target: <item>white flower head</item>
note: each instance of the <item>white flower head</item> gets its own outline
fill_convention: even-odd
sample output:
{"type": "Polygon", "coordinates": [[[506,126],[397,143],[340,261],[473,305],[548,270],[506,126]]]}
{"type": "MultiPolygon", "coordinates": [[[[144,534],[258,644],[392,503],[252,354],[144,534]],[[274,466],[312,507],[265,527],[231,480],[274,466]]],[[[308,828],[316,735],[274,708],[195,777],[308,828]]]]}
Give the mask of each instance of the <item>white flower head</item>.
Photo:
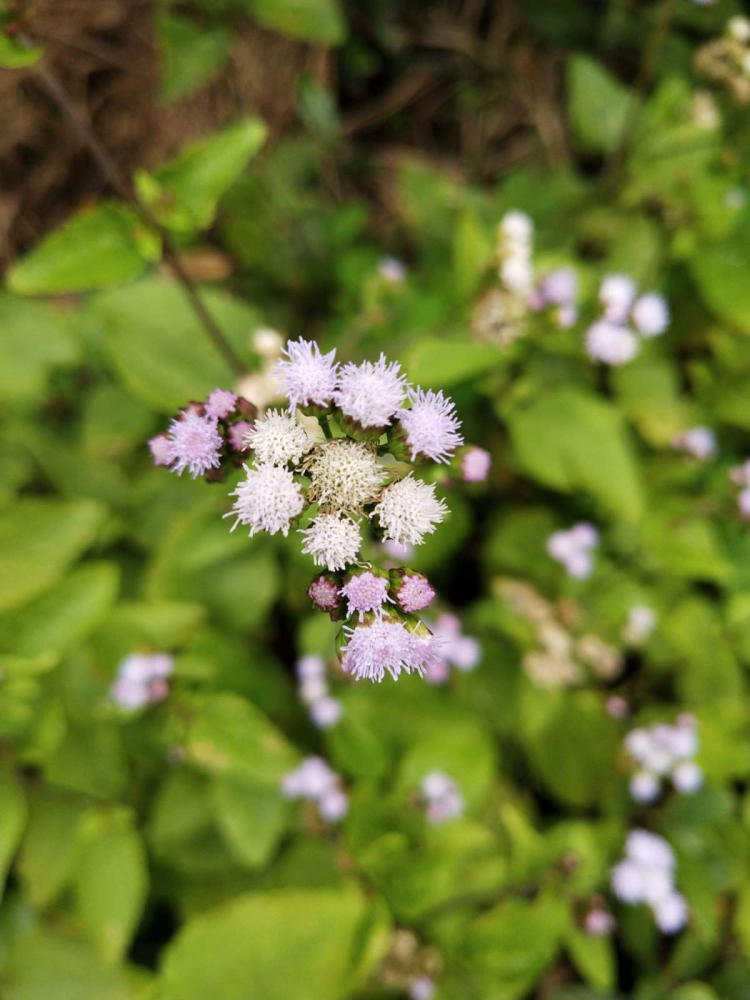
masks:
{"type": "Polygon", "coordinates": [[[316,343],[301,339],[297,341],[289,341],[282,352],[287,360],[279,360],[272,370],[272,374],[276,376],[282,384],[289,398],[292,407],[314,405],[325,408],[331,403],[338,384],[338,366],[335,362],[335,349],[327,354],[322,354],[316,343]]]}
{"type": "Polygon", "coordinates": [[[678,892],[672,891],[654,904],[654,915],[657,926],[664,934],[674,934],[685,926],[688,916],[688,908],[685,898],[678,892]]]}
{"type": "Polygon", "coordinates": [[[247,475],[230,495],[237,497],[231,511],[226,516],[236,517],[232,530],[239,524],[249,526],[251,538],[257,531],[267,531],[270,535],[280,532],[286,537],[292,520],[301,513],[305,502],[301,487],[294,479],[290,471],[280,466],[261,464],[254,468],[244,465],[247,475]]]}
{"type": "Polygon", "coordinates": [[[533,235],[534,229],[534,225],[532,220],[529,215],[519,210],[510,210],[503,217],[500,222],[499,228],[503,236],[510,241],[521,243],[526,243],[530,241],[533,235]]]}
{"type": "Polygon", "coordinates": [[[638,298],[633,307],[631,316],[633,324],[641,335],[645,337],[653,337],[658,336],[665,332],[670,322],[670,313],[668,305],[664,297],[654,292],[645,294],[638,298]]]}
{"type": "Polygon", "coordinates": [[[588,330],[586,336],[586,350],[592,360],[615,366],[625,364],[632,360],[638,352],[638,340],[635,334],[628,328],[605,319],[596,322],[588,330]]]}
{"type": "Polygon", "coordinates": [[[461,425],[455,412],[455,406],[451,398],[444,398],[442,391],[436,393],[431,390],[425,391],[418,387],[409,393],[412,408],[399,410],[398,415],[413,462],[419,454],[425,456],[438,463],[447,462],[452,456],[457,447],[463,444],[463,438],[458,432],[461,425]]]}
{"type": "Polygon", "coordinates": [[[684,794],[691,794],[699,789],[703,782],[703,773],[701,767],[691,760],[685,760],[678,764],[675,768],[672,774],[672,781],[676,790],[684,794]]]}
{"type": "Polygon", "coordinates": [[[365,362],[359,365],[349,363],[341,370],[338,388],[333,399],[345,415],[355,421],[363,428],[382,428],[390,425],[393,416],[403,403],[407,390],[406,376],[400,372],[399,362],[389,362],[382,353],[377,363],[365,362]]]}
{"type": "Polygon", "coordinates": [[[300,529],[305,538],[302,551],[312,556],[316,565],[325,567],[331,571],[341,570],[357,559],[361,542],[360,530],[358,524],[342,514],[323,513],[318,515],[307,529],[300,529]]]}
{"type": "Polygon", "coordinates": [[[605,277],[600,285],[599,297],[604,307],[605,318],[616,324],[624,323],[629,313],[636,294],[636,286],[632,279],[624,275],[618,274],[613,274],[605,277]]]}
{"type": "Polygon", "coordinates": [[[661,791],[661,784],[659,780],[655,775],[648,771],[643,770],[636,773],[631,779],[629,785],[630,794],[634,801],[641,803],[649,803],[655,801],[658,797],[661,791]]]}
{"type": "Polygon", "coordinates": [[[327,729],[336,725],[341,718],[343,713],[343,706],[340,701],[325,694],[324,696],[317,699],[310,704],[310,714],[313,722],[319,729],[327,729]]]}
{"type": "Polygon", "coordinates": [[[289,463],[296,465],[314,444],[302,426],[291,413],[278,410],[268,410],[264,416],[258,419],[246,437],[247,443],[254,449],[258,463],[284,466],[289,463]]]}
{"type": "Polygon", "coordinates": [[[673,870],[675,863],[675,858],[671,847],[665,839],[648,831],[637,829],[629,833],[626,843],[626,853],[628,858],[646,866],[668,870],[673,870]]]}
{"type": "Polygon", "coordinates": [[[324,508],[355,512],[377,498],[387,477],[371,446],[364,442],[358,442],[347,439],[336,439],[322,443],[317,450],[307,470],[311,480],[310,498],[324,508]]]}
{"type": "Polygon", "coordinates": [[[448,512],[446,505],[435,496],[435,486],[414,478],[411,473],[407,477],[393,484],[384,491],[381,501],[375,508],[373,514],[377,517],[386,538],[401,544],[422,544],[425,535],[432,533],[448,512]]]}
{"type": "Polygon", "coordinates": [[[625,859],[617,864],[613,869],[611,875],[612,890],[618,898],[627,903],[635,903],[644,900],[644,876],[642,867],[635,861],[625,859]]]}
{"type": "Polygon", "coordinates": [[[710,428],[703,426],[696,426],[685,431],[675,437],[673,441],[674,447],[691,455],[700,461],[706,461],[715,455],[717,448],[716,436],[710,428]]]}

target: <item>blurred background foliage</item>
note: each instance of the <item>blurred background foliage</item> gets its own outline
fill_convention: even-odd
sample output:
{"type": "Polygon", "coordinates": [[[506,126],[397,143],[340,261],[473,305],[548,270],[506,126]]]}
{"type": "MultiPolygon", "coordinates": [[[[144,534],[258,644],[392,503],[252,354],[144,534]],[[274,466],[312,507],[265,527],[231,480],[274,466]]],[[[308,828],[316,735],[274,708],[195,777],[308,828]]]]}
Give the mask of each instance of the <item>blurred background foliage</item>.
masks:
{"type": "Polygon", "coordinates": [[[138,3],[115,0],[0,3],[3,121],[0,209],[6,277],[0,300],[0,871],[6,882],[0,917],[0,991],[6,1000],[325,1000],[403,997],[419,973],[436,979],[438,1000],[747,999],[750,995],[749,719],[750,543],[726,473],[745,457],[750,419],[750,209],[747,204],[750,121],[738,82],[701,71],[700,55],[742,6],[733,0],[466,2],[244,0],[138,3]],[[295,541],[228,534],[226,489],[152,468],[145,443],[184,404],[238,377],[211,342],[165,255],[165,234],[247,372],[262,368],[251,337],[259,326],[314,338],[344,359],[399,357],[412,380],[453,395],[469,438],[494,456],[489,483],[448,492],[452,513],[416,560],[484,648],[481,666],[438,689],[412,677],[376,686],[348,683],[330,666],[345,717],[325,734],[314,730],[296,694],[292,663],[302,653],[331,654],[334,627],[313,617],[304,593],[314,568],[295,541]],[[617,271],[667,295],[674,316],[669,331],[622,368],[599,369],[585,356],[581,324],[562,332],[544,315],[507,346],[476,339],[476,305],[493,285],[494,226],[508,209],[525,210],[536,224],[536,267],[576,266],[590,320],[599,278],[617,271]],[[587,937],[580,920],[637,824],[669,838],[692,917],[676,939],[660,937],[645,912],[612,904],[619,924],[613,937],[587,937]],[[621,742],[629,725],[604,710],[612,693],[626,698],[637,721],[670,720],[687,709],[699,720],[705,785],[696,794],[641,807],[630,801],[621,742]],[[508,578],[530,583],[575,637],[593,635],[620,652],[615,672],[588,665],[573,681],[541,684],[524,667],[537,639],[507,593],[508,578]],[[346,821],[333,830],[279,796],[279,779],[309,752],[323,753],[343,776],[352,801],[346,821]],[[121,658],[143,648],[175,654],[173,689],[164,704],[128,717],[107,696],[121,658]],[[544,552],[548,533],[585,518],[603,533],[593,578],[574,582],[544,552]],[[439,766],[458,781],[467,814],[439,828],[427,826],[414,798],[423,773],[439,766]],[[56,81],[149,213],[113,185],[53,96],[56,81]],[[674,434],[701,423],[716,431],[718,456],[702,464],[674,451],[674,434]],[[641,648],[625,648],[621,633],[634,603],[654,608],[659,626],[641,648]],[[378,267],[386,254],[404,261],[404,280],[390,281],[378,267]]]}

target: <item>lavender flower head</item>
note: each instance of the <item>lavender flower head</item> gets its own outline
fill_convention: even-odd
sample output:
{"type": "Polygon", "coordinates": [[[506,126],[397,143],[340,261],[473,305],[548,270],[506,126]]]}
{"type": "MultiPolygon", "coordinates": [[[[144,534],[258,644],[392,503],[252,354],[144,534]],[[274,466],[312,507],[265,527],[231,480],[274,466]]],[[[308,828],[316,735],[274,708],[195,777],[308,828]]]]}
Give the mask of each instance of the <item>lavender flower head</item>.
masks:
{"type": "Polygon", "coordinates": [[[687,430],[676,436],[672,441],[675,448],[688,454],[700,461],[706,461],[715,456],[717,449],[717,441],[714,433],[710,428],[703,426],[697,426],[687,430]]]}
{"type": "Polygon", "coordinates": [[[148,444],[154,465],[159,466],[169,466],[173,460],[172,447],[169,437],[165,434],[159,434],[149,440],[148,444]]]}
{"type": "Polygon", "coordinates": [[[215,420],[223,419],[230,415],[233,411],[237,401],[237,397],[233,392],[216,388],[208,397],[204,408],[206,415],[215,420]]]}
{"type": "Polygon", "coordinates": [[[344,625],[343,631],[347,641],[341,648],[342,669],[356,680],[365,679],[381,683],[387,671],[395,681],[402,671],[409,673],[413,671],[421,675],[432,653],[429,642],[422,647],[414,633],[401,621],[384,616],[365,621],[353,627],[344,625]]]}
{"type": "Polygon", "coordinates": [[[368,570],[353,573],[341,589],[340,594],[346,598],[348,606],[347,616],[357,615],[361,622],[366,612],[379,612],[386,601],[392,600],[388,597],[389,583],[388,578],[368,570]]]}
{"type": "Polygon", "coordinates": [[[425,775],[421,784],[421,792],[426,804],[426,818],[431,825],[440,825],[448,820],[460,817],[465,809],[464,799],[455,781],[442,771],[434,770],[425,775]]]}
{"type": "Polygon", "coordinates": [[[411,454],[411,462],[419,456],[424,456],[438,463],[447,462],[453,454],[456,448],[463,444],[463,438],[458,432],[460,422],[456,415],[453,401],[443,397],[442,391],[435,393],[431,390],[425,392],[418,387],[409,393],[411,405],[410,409],[400,409],[398,413],[401,427],[404,431],[407,447],[411,454]]]}
{"type": "Polygon", "coordinates": [[[254,423],[242,420],[230,425],[228,432],[228,440],[231,448],[238,453],[247,452],[250,448],[249,436],[254,427],[254,423]]]}
{"type": "Polygon", "coordinates": [[[188,409],[177,419],[173,420],[168,433],[171,459],[171,470],[180,475],[187,469],[193,479],[220,465],[220,455],[223,444],[222,438],[218,431],[216,420],[206,416],[200,416],[192,409],[188,409]]]}
{"type": "Polygon", "coordinates": [[[110,689],[110,697],[117,706],[125,710],[134,711],[148,705],[160,702],[167,696],[169,689],[167,680],[173,671],[174,662],[172,657],[166,654],[131,654],[121,661],[118,667],[116,678],[110,689]]]}
{"type": "Polygon", "coordinates": [[[546,545],[548,554],[555,560],[564,566],[569,576],[575,579],[584,579],[591,575],[593,568],[592,550],[598,545],[599,536],[595,528],[586,522],[581,522],[567,531],[558,531],[549,536],[546,545]]]}
{"type": "Polygon", "coordinates": [[[411,571],[397,570],[391,572],[391,582],[397,604],[407,615],[427,608],[435,596],[435,590],[424,575],[411,571]]]}
{"type": "Polygon", "coordinates": [[[281,382],[292,407],[316,406],[324,409],[328,407],[333,399],[338,385],[338,366],[335,362],[335,349],[327,354],[322,354],[317,344],[301,339],[295,342],[289,341],[282,352],[287,359],[278,361],[271,372],[281,382]]]}
{"type": "Polygon", "coordinates": [[[632,309],[631,318],[635,327],[641,335],[648,338],[660,335],[666,331],[670,321],[670,313],[668,305],[664,297],[657,293],[651,292],[643,295],[636,301],[632,309]]]}
{"type": "Polygon", "coordinates": [[[626,327],[604,319],[593,324],[589,329],[586,335],[586,348],[591,359],[613,366],[625,364],[632,360],[636,355],[638,350],[638,343],[636,335],[626,327]]]}
{"type": "Polygon", "coordinates": [[[604,309],[605,318],[614,324],[620,324],[626,321],[636,295],[636,285],[629,277],[619,274],[613,274],[604,278],[599,291],[599,297],[604,309]]]}
{"type": "Polygon", "coordinates": [[[675,889],[674,880],[675,858],[670,846],[663,838],[644,830],[634,830],[627,837],[625,858],[614,867],[611,878],[612,890],[623,902],[631,904],[645,902],[650,908],[659,929],[668,934],[676,933],[685,925],[688,915],[687,905],[683,896],[675,889]]]}
{"type": "Polygon", "coordinates": [[[491,465],[491,455],[485,450],[475,446],[470,446],[461,453],[459,461],[461,475],[464,481],[469,483],[484,482],[487,478],[491,465]]]}

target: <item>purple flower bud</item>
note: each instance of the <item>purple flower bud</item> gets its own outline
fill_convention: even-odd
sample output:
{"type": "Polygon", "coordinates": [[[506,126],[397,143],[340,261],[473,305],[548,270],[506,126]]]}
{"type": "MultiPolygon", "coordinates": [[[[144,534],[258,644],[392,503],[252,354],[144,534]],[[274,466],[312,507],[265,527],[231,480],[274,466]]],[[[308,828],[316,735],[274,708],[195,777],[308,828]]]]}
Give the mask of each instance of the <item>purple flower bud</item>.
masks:
{"type": "Polygon", "coordinates": [[[307,595],[316,609],[328,613],[334,622],[344,617],[342,600],[340,594],[340,578],[334,573],[323,573],[313,579],[307,591],[307,595]]]}
{"type": "Polygon", "coordinates": [[[428,606],[435,597],[435,590],[424,575],[407,569],[395,569],[390,572],[391,587],[397,603],[402,610],[408,614],[422,610],[428,606]]]}
{"type": "Polygon", "coordinates": [[[168,466],[173,460],[173,455],[170,440],[166,434],[160,434],[150,439],[148,443],[154,466],[168,466]]]}
{"type": "Polygon", "coordinates": [[[462,478],[466,482],[472,483],[486,481],[491,465],[491,455],[485,450],[475,446],[469,446],[459,454],[459,465],[462,478]]]}
{"type": "Polygon", "coordinates": [[[388,594],[388,577],[376,571],[356,569],[347,573],[344,585],[339,592],[348,601],[347,618],[357,613],[361,622],[366,612],[379,612],[386,601],[390,601],[388,594]]]}
{"type": "Polygon", "coordinates": [[[233,412],[237,399],[236,395],[230,391],[217,388],[208,396],[205,406],[205,411],[206,415],[214,419],[223,419],[233,412]]]}
{"type": "Polygon", "coordinates": [[[614,931],[616,924],[614,917],[607,911],[598,907],[594,907],[588,912],[584,920],[584,925],[585,933],[591,937],[601,937],[610,935],[614,931]]]}
{"type": "Polygon", "coordinates": [[[250,449],[250,445],[247,436],[254,428],[254,423],[245,420],[241,420],[231,425],[228,429],[228,438],[231,448],[235,451],[242,453],[250,449]]]}

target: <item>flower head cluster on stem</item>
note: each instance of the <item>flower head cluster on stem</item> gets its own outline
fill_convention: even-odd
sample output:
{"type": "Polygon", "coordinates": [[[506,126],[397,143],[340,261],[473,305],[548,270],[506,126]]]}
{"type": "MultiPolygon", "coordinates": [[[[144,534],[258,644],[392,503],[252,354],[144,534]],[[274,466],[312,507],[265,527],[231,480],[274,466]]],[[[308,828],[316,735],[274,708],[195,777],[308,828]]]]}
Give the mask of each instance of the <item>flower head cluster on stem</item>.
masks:
{"type": "Polygon", "coordinates": [[[381,355],[376,362],[338,364],[335,350],[323,353],[317,344],[301,339],[280,348],[274,333],[270,347],[275,361],[269,373],[286,396],[286,406],[262,411],[228,390],[215,389],[204,403],[190,403],[166,432],[149,442],[155,464],[218,482],[242,463],[245,473],[230,494],[234,503],[225,516],[253,536],[260,532],[288,536],[295,528],[302,537],[301,548],[321,570],[307,590],[314,607],[343,622],[339,645],[343,669],[356,679],[382,680],[386,673],[396,679],[402,672],[424,674],[438,659],[439,642],[415,614],[428,605],[436,593],[424,576],[402,567],[392,572],[361,562],[360,550],[367,525],[378,540],[409,551],[433,533],[449,512],[430,475],[429,463],[467,462],[466,481],[480,481],[488,474],[489,454],[464,446],[454,402],[440,391],[410,385],[399,364],[381,355]],[[408,467],[428,468],[424,478],[408,467]]]}

